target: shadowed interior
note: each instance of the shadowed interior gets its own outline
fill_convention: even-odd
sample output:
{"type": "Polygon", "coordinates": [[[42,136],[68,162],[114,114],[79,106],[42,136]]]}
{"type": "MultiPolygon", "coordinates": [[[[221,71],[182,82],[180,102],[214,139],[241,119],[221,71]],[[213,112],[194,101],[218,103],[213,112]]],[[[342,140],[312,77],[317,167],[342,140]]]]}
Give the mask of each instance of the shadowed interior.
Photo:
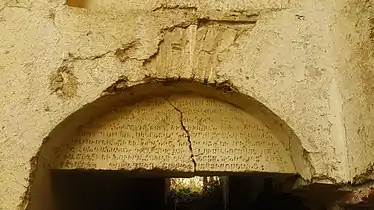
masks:
{"type": "Polygon", "coordinates": [[[208,192],[200,194],[194,193],[187,193],[183,195],[176,196],[171,193],[169,181],[174,174],[149,174],[129,173],[118,171],[90,171],[68,170],[53,170],[52,175],[53,196],[57,210],[79,210],[83,209],[98,210],[142,209],[183,210],[195,209],[204,210],[218,210],[231,209],[235,210],[248,209],[293,209],[297,210],[308,209],[302,204],[302,199],[287,192],[282,192],[281,186],[287,182],[291,176],[287,176],[279,174],[271,176],[264,174],[251,175],[247,174],[236,175],[232,174],[226,177],[228,181],[224,185],[221,181],[219,186],[208,192]]]}

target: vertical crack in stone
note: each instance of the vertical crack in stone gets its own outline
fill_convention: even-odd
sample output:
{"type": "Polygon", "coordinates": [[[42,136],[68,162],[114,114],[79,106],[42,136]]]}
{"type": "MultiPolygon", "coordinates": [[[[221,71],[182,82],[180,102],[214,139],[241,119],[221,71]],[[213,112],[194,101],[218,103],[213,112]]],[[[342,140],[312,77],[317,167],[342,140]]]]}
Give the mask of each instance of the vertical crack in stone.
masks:
{"type": "Polygon", "coordinates": [[[180,117],[180,123],[182,128],[186,134],[187,136],[187,140],[189,145],[190,155],[191,153],[190,157],[193,164],[193,172],[197,171],[196,170],[196,161],[195,161],[193,152],[191,138],[189,132],[185,126],[183,122],[183,114],[181,110],[179,109],[168,100],[167,100],[174,109],[179,113],[180,117]]]}

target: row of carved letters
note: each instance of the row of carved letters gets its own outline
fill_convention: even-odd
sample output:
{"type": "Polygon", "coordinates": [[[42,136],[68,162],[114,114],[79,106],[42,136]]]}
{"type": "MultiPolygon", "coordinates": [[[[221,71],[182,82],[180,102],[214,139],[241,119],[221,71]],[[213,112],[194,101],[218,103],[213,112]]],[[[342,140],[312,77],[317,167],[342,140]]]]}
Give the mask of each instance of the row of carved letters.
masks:
{"type": "MultiPolygon", "coordinates": [[[[154,154],[113,154],[79,153],[75,153],[71,154],[67,154],[63,155],[63,160],[76,160],[95,161],[99,160],[110,161],[145,161],[149,162],[156,161],[167,161],[177,159],[181,159],[181,157],[188,157],[187,153],[181,156],[180,155],[154,154]]],[[[273,154],[265,153],[259,153],[261,154],[243,155],[208,155],[200,155],[195,157],[196,161],[211,162],[225,162],[240,161],[247,162],[260,161],[260,157],[264,157],[268,161],[273,161],[278,162],[283,160],[277,153],[273,154]],[[263,154],[269,154],[265,156],[263,154]]]]}
{"type": "MultiPolygon", "coordinates": [[[[107,168],[114,169],[132,169],[137,168],[152,169],[158,167],[164,169],[168,169],[185,170],[192,169],[192,164],[180,163],[165,163],[158,165],[151,163],[125,163],[110,163],[103,168],[109,167],[107,168]]],[[[252,164],[251,165],[243,163],[204,163],[196,165],[197,169],[202,171],[207,170],[246,170],[250,169],[255,170],[264,170],[264,165],[252,164]]],[[[81,161],[65,161],[59,166],[62,168],[96,168],[98,164],[89,162],[81,161]]]]}
{"type": "MultiPolygon", "coordinates": [[[[88,151],[98,151],[99,147],[100,151],[107,147],[136,147],[149,147],[153,148],[156,147],[160,148],[165,147],[171,148],[176,147],[183,147],[189,144],[184,140],[175,140],[171,139],[167,141],[157,140],[159,139],[145,140],[116,139],[75,139],[70,142],[66,142],[65,146],[66,145],[71,145],[71,147],[75,147],[76,145],[80,145],[80,147],[84,147],[88,151]]],[[[218,148],[227,147],[240,148],[265,147],[276,148],[278,145],[276,141],[272,141],[236,140],[227,141],[225,140],[213,140],[191,139],[192,144],[198,146],[199,148],[204,147],[209,147],[218,148]]]]}
{"type": "MultiPolygon", "coordinates": [[[[141,147],[137,148],[125,147],[109,147],[107,146],[97,147],[89,145],[85,146],[86,145],[82,146],[69,148],[65,151],[69,151],[73,153],[81,153],[79,152],[88,153],[99,153],[97,152],[106,153],[114,153],[118,154],[135,153],[140,153],[138,154],[144,153],[151,154],[149,153],[162,154],[180,154],[187,151],[187,147],[155,147],[157,146],[151,147],[141,147]]],[[[195,149],[197,154],[210,154],[231,155],[246,154],[253,155],[257,153],[266,154],[270,154],[276,152],[278,152],[277,148],[258,147],[258,148],[239,147],[227,148],[199,148],[195,149]]]]}
{"type": "MultiPolygon", "coordinates": [[[[167,133],[168,131],[172,131],[181,130],[182,128],[179,124],[175,125],[174,123],[160,125],[158,124],[130,124],[131,121],[126,121],[126,123],[117,122],[115,123],[109,123],[104,125],[96,126],[91,126],[91,129],[83,129],[78,132],[78,136],[94,136],[99,135],[104,136],[113,136],[113,132],[116,135],[121,135],[121,133],[130,132],[134,132],[138,131],[143,132],[158,132],[167,133]],[[104,128],[106,130],[101,130],[104,128]]],[[[241,124],[243,123],[234,124],[229,122],[223,124],[221,120],[219,124],[215,123],[203,124],[194,123],[191,125],[186,125],[187,129],[192,132],[197,132],[197,131],[210,133],[212,131],[224,130],[229,129],[238,132],[242,131],[248,133],[263,133],[268,134],[267,130],[263,126],[255,124],[241,124]]],[[[222,133],[221,131],[217,133],[222,133]]]]}

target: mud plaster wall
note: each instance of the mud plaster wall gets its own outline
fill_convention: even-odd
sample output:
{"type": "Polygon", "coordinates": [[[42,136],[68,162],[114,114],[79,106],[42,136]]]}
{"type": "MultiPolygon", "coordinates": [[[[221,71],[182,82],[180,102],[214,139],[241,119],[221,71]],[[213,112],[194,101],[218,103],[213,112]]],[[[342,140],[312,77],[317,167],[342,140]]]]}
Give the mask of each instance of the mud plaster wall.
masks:
{"type": "MultiPolygon", "coordinates": [[[[342,132],[344,125],[341,103],[345,98],[341,96],[341,78],[337,76],[339,64],[345,60],[336,52],[335,44],[346,45],[346,39],[339,39],[340,43],[334,42],[336,36],[330,27],[341,30],[345,27],[333,21],[345,11],[337,10],[348,5],[343,1],[263,1],[259,4],[248,1],[235,1],[228,3],[209,1],[203,4],[193,1],[152,1],[146,2],[122,1],[113,7],[102,5],[88,10],[65,6],[63,1],[0,0],[0,103],[0,138],[1,144],[0,209],[17,209],[29,184],[30,161],[36,154],[44,139],[54,127],[72,113],[101,96],[103,91],[115,83],[124,86],[146,83],[149,78],[184,78],[209,83],[228,82],[240,92],[256,99],[273,111],[291,127],[300,139],[305,155],[312,167],[314,181],[346,182],[350,180],[345,133],[342,132]],[[173,59],[166,62],[168,56],[173,59]]],[[[345,24],[351,26],[353,21],[347,18],[345,24]]],[[[349,72],[356,72],[348,68],[344,68],[349,72]]],[[[345,52],[350,52],[348,47],[345,52]]]]}

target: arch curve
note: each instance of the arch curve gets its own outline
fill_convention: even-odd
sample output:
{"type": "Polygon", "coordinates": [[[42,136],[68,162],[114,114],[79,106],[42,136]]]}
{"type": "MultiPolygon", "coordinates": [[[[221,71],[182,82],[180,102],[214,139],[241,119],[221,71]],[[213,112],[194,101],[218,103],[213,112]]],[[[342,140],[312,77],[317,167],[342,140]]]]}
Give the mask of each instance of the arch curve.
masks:
{"type": "MultiPolygon", "coordinates": [[[[272,172],[293,173],[298,174],[306,180],[310,180],[310,167],[307,160],[303,158],[303,149],[298,138],[288,125],[268,108],[253,98],[233,90],[227,86],[219,87],[212,85],[208,85],[196,82],[177,80],[179,81],[160,81],[137,85],[119,90],[111,89],[110,92],[72,114],[57,126],[53,130],[43,143],[36,158],[37,163],[34,172],[29,195],[28,209],[32,210],[37,209],[53,209],[53,200],[51,196],[53,188],[50,183],[50,169],[55,167],[57,160],[64,142],[75,134],[75,132],[83,126],[120,107],[132,106],[148,100],[152,100],[156,98],[166,98],[172,100],[167,102],[171,110],[179,112],[181,127],[184,132],[188,132],[182,121],[182,112],[176,105],[178,98],[187,96],[191,99],[202,98],[209,98],[221,104],[227,104],[231,107],[240,111],[239,115],[246,113],[253,121],[263,125],[275,138],[281,142],[286,154],[288,155],[285,159],[292,161],[291,166],[282,171],[263,171],[272,172]]],[[[192,167],[185,172],[192,172],[207,171],[203,167],[197,168],[193,158],[192,167]]],[[[254,171],[258,170],[243,170],[243,172],[254,171]]],[[[187,133],[189,141],[191,136],[187,133]]]]}

